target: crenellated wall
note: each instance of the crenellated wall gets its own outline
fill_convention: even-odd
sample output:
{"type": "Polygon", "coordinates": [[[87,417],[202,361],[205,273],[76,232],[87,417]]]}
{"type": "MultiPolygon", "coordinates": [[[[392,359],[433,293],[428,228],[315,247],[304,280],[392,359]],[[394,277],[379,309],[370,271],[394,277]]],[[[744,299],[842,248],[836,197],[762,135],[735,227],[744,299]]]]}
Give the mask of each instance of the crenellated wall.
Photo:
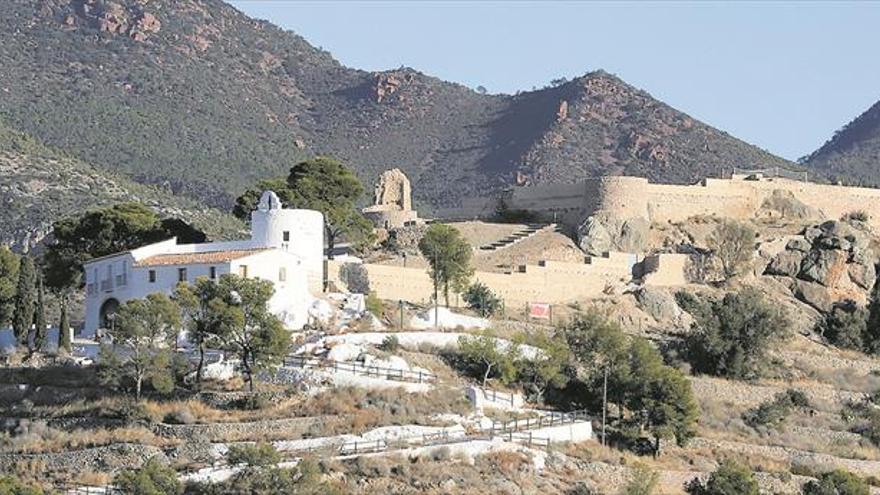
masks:
{"type": "MultiPolygon", "coordinates": [[[[516,188],[506,193],[505,198],[508,208],[528,210],[546,220],[554,220],[574,228],[588,216],[601,212],[623,219],[640,217],[656,222],[681,221],[696,215],[711,215],[744,219],[773,213],[760,207],[776,191],[788,193],[826,218],[835,219],[855,210],[863,210],[869,214],[873,227],[880,227],[880,189],[821,184],[781,178],[759,178],[755,180],[740,175],[729,179],[706,178],[700,183],[692,185],[653,184],[644,178],[623,176],[603,177],[572,184],[549,184],[516,188]]],[[[488,218],[495,212],[496,198],[470,198],[464,200],[461,207],[438,211],[438,218],[488,218]]]]}

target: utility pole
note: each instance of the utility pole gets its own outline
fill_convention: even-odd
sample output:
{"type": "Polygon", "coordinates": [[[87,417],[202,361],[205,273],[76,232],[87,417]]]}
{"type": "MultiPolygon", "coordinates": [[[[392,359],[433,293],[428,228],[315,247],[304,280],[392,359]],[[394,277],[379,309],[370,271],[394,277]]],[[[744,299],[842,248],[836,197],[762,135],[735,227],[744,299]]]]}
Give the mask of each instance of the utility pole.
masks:
{"type": "Polygon", "coordinates": [[[399,314],[400,324],[399,328],[402,332],[404,325],[404,317],[403,313],[404,307],[404,302],[401,298],[401,300],[399,300],[399,314]]]}
{"type": "Polygon", "coordinates": [[[608,368],[607,363],[604,369],[603,390],[603,399],[602,422],[602,445],[605,446],[606,444],[606,426],[607,404],[607,392],[608,372],[608,368]]]}
{"type": "Polygon", "coordinates": [[[439,289],[438,278],[438,254],[435,246],[434,257],[434,265],[433,269],[434,273],[434,297],[435,307],[434,311],[435,321],[435,330],[439,330],[439,294],[438,287],[439,289]]]}

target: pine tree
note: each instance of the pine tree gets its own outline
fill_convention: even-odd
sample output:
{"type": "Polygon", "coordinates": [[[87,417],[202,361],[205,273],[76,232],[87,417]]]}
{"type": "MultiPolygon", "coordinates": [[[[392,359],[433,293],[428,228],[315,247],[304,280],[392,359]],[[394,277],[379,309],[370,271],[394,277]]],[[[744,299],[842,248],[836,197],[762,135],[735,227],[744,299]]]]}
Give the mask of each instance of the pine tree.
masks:
{"type": "Polygon", "coordinates": [[[35,328],[34,343],[34,350],[38,352],[41,351],[46,342],[46,336],[47,330],[45,308],[45,292],[42,279],[38,274],[37,278],[36,303],[34,315],[34,324],[35,328]]]}
{"type": "Polygon", "coordinates": [[[34,315],[36,294],[35,296],[35,282],[36,274],[33,259],[29,257],[24,257],[21,262],[19,270],[19,275],[15,299],[15,304],[13,318],[13,329],[16,339],[20,345],[27,345],[30,330],[34,315]]]}
{"type": "Polygon", "coordinates": [[[59,353],[62,351],[71,352],[71,342],[69,329],[70,327],[67,309],[67,300],[66,296],[62,295],[60,303],[60,315],[58,329],[59,327],[58,348],[59,353]]]}

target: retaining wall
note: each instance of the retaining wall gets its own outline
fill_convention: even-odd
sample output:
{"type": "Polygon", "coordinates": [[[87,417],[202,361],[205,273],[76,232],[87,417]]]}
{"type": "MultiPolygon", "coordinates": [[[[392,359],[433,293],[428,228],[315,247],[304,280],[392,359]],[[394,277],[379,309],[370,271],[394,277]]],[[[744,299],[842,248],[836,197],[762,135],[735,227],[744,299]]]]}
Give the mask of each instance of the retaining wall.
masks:
{"type": "MultiPolygon", "coordinates": [[[[584,263],[573,263],[545,261],[537,265],[524,265],[509,273],[475,272],[472,280],[486,285],[505,302],[508,308],[519,308],[530,302],[565,303],[601,296],[609,285],[621,285],[632,279],[634,267],[640,261],[637,255],[626,253],[608,253],[607,257],[588,257],[584,263]]],[[[433,298],[433,283],[425,268],[408,268],[397,266],[364,263],[372,289],[381,299],[427,303],[433,298]]],[[[339,274],[342,262],[328,261],[328,280],[343,287],[339,274]]]]}

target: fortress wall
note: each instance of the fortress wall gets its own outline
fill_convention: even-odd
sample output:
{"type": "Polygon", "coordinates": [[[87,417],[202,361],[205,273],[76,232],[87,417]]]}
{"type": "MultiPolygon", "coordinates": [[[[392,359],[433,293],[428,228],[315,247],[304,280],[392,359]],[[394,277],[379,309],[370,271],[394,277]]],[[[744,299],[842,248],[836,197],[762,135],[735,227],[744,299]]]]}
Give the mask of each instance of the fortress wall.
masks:
{"type": "MultiPolygon", "coordinates": [[[[475,272],[472,282],[482,282],[500,297],[508,307],[523,305],[529,302],[542,302],[561,304],[601,296],[608,284],[620,285],[632,279],[632,265],[620,261],[601,266],[585,264],[554,262],[549,266],[527,265],[524,272],[503,273],[475,272]]],[[[433,295],[433,285],[430,277],[425,269],[373,264],[364,264],[369,276],[371,290],[375,291],[380,298],[388,300],[405,300],[418,303],[429,303],[433,295]]],[[[329,261],[328,266],[328,280],[343,288],[339,277],[340,261],[329,261]]]]}
{"type": "MultiPolygon", "coordinates": [[[[749,218],[757,215],[764,201],[778,190],[789,192],[798,200],[815,209],[826,218],[835,219],[855,210],[865,210],[871,217],[871,222],[875,227],[880,226],[880,190],[819,184],[782,179],[767,179],[756,181],[708,179],[702,184],[687,186],[649,184],[645,196],[649,219],[654,222],[681,221],[698,214],[743,218],[749,218]]],[[[618,214],[624,213],[619,210],[612,210],[618,214]]]]}

